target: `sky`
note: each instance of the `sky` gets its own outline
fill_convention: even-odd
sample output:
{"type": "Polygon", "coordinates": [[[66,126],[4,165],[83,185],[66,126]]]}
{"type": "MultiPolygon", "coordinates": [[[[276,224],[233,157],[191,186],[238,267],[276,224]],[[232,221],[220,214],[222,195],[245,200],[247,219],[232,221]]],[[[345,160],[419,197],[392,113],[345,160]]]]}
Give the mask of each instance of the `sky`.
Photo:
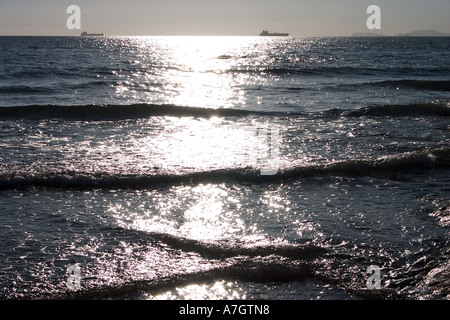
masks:
{"type": "Polygon", "coordinates": [[[373,32],[391,35],[425,29],[433,29],[450,34],[450,0],[444,0],[307,0],[150,0],[0,0],[0,35],[79,35],[82,31],[106,33],[104,35],[148,35],[152,36],[165,35],[217,35],[250,36],[258,35],[264,29],[280,32],[287,32],[294,36],[348,36],[355,32],[373,32]],[[366,11],[370,5],[378,5],[381,10],[381,30],[368,30],[365,23],[370,16],[366,11]],[[70,5],[78,5],[81,10],[81,29],[70,30],[65,23],[71,17],[66,11],[70,5]]]}

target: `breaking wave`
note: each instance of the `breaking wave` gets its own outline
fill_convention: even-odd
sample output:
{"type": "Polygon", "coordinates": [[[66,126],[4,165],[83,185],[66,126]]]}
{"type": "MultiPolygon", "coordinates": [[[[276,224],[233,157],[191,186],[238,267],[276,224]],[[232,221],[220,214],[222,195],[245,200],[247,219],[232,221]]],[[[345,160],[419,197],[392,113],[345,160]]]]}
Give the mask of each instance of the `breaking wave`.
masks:
{"type": "Polygon", "coordinates": [[[384,81],[377,83],[375,83],[383,86],[394,87],[401,87],[415,89],[420,90],[443,91],[450,91],[450,81],[444,81],[446,80],[441,81],[425,80],[393,80],[391,81],[384,81]]]}
{"type": "Polygon", "coordinates": [[[0,118],[50,119],[55,118],[60,118],[70,120],[111,120],[137,118],[143,118],[153,116],[176,116],[180,117],[187,116],[203,117],[224,116],[245,116],[251,113],[250,111],[234,109],[225,109],[227,108],[218,109],[194,107],[186,107],[174,105],[142,104],[134,104],[130,105],[92,105],[76,106],[36,105],[12,107],[4,107],[0,108],[0,118]]]}
{"type": "Polygon", "coordinates": [[[383,105],[369,106],[351,110],[336,108],[318,112],[268,111],[245,109],[191,107],[166,104],[142,104],[120,105],[76,105],[68,106],[46,105],[36,105],[9,107],[0,107],[0,118],[7,119],[53,119],[99,121],[141,118],[156,116],[193,117],[241,117],[256,116],[279,117],[303,117],[307,118],[344,116],[342,117],[354,117],[371,116],[375,117],[384,116],[394,116],[398,117],[416,115],[425,116],[450,117],[450,103],[444,102],[437,103],[423,103],[400,105],[383,105]]]}
{"type": "Polygon", "coordinates": [[[420,116],[425,116],[450,117],[450,104],[446,103],[416,103],[418,104],[396,105],[388,105],[370,106],[350,111],[344,111],[342,115],[347,116],[357,117],[366,116],[394,116],[398,117],[405,116],[411,116],[415,115],[420,116]]]}
{"type": "Polygon", "coordinates": [[[393,178],[399,173],[411,170],[415,172],[426,171],[439,168],[450,168],[450,148],[438,148],[437,149],[425,150],[384,157],[373,160],[350,160],[321,165],[300,166],[291,168],[283,168],[273,175],[261,175],[260,170],[253,168],[234,168],[195,172],[181,175],[171,174],[132,174],[128,175],[103,172],[90,173],[42,172],[31,173],[14,171],[0,173],[0,190],[36,187],[52,188],[101,189],[138,189],[180,184],[205,183],[221,183],[226,182],[249,183],[278,182],[283,180],[308,178],[316,176],[374,176],[384,178],[393,178]]]}

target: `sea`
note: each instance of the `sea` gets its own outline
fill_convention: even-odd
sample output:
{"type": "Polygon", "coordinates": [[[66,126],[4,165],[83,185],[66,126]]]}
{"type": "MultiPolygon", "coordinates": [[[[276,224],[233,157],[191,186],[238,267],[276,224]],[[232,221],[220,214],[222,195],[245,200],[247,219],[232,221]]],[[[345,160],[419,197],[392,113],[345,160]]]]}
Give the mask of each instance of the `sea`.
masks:
{"type": "Polygon", "coordinates": [[[342,300],[450,300],[450,38],[440,37],[189,37],[45,37],[9,36],[0,39],[0,299],[5,300],[342,300]]]}

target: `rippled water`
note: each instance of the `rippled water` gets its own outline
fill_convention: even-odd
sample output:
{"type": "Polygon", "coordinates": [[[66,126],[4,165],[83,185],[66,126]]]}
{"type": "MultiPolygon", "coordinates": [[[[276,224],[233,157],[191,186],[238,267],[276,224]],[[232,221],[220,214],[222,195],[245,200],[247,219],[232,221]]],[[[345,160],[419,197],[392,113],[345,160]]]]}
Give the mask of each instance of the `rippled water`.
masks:
{"type": "Polygon", "coordinates": [[[0,294],[3,299],[33,298],[218,299],[444,299],[449,297],[449,251],[450,85],[448,57],[450,42],[448,38],[307,38],[209,37],[0,37],[0,238],[0,294]],[[380,287],[375,287],[369,265],[379,268],[380,287]]]}

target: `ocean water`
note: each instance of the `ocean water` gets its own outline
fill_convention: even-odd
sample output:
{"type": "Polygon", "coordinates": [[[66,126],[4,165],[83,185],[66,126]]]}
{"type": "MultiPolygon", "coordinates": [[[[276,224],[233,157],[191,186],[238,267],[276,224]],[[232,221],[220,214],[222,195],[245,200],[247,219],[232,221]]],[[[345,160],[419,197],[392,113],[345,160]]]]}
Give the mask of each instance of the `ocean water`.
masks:
{"type": "Polygon", "coordinates": [[[0,298],[5,299],[231,299],[235,300],[446,299],[450,297],[449,229],[450,223],[450,38],[327,38],[195,37],[0,37],[0,298]]]}

